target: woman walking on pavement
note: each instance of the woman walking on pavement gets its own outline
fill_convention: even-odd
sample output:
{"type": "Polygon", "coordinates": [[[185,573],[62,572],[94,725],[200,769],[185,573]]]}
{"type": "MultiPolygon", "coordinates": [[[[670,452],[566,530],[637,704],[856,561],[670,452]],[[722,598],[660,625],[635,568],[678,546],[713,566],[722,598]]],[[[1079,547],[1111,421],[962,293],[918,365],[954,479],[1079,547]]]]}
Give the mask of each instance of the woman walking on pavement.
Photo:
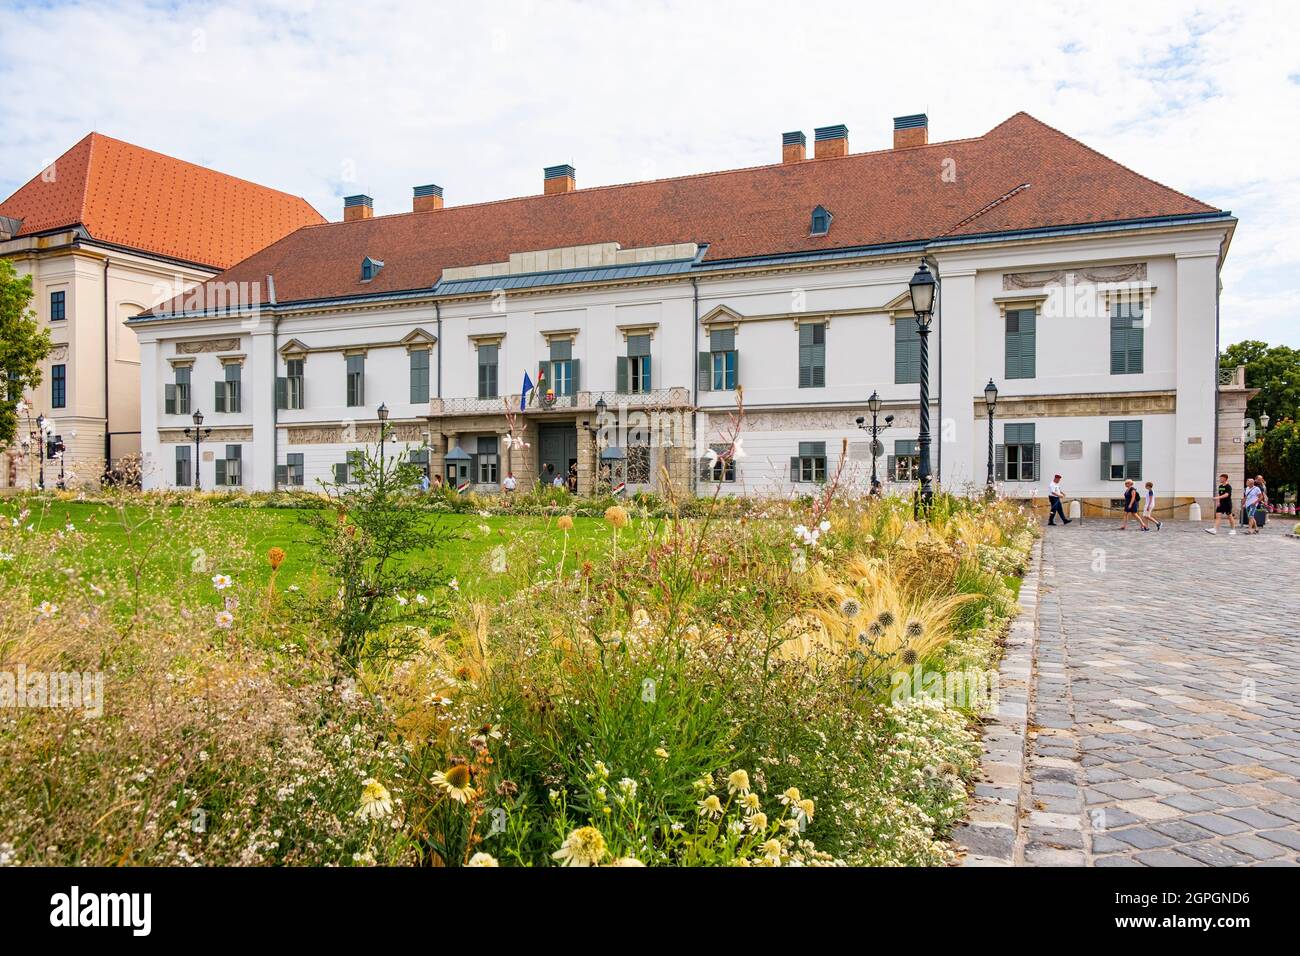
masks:
{"type": "Polygon", "coordinates": [[[1138,515],[1140,496],[1132,480],[1128,479],[1124,483],[1123,506],[1123,519],[1119,530],[1126,530],[1131,517],[1137,519],[1142,530],[1147,530],[1138,515]]]}

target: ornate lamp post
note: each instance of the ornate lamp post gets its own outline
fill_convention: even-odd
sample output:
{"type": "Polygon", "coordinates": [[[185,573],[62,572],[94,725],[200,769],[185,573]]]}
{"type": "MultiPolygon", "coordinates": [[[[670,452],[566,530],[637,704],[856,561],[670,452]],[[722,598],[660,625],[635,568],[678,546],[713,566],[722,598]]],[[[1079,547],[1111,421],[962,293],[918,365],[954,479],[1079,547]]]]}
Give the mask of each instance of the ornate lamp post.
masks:
{"type": "Polygon", "coordinates": [[[871,417],[871,424],[869,428],[865,423],[865,417],[860,416],[855,420],[858,427],[869,433],[871,437],[871,491],[874,495],[879,487],[877,472],[877,460],[883,449],[878,439],[879,434],[892,425],[894,419],[894,415],[887,415],[883,426],[877,425],[877,419],[883,403],[874,389],[867,402],[871,417]]]}
{"type": "Polygon", "coordinates": [[[383,488],[385,467],[385,446],[387,426],[389,415],[389,410],[384,402],[377,408],[377,415],[379,423],[379,436],[380,464],[379,483],[381,488],[383,488]]]}
{"type": "Polygon", "coordinates": [[[44,464],[46,453],[46,418],[43,414],[39,414],[36,420],[36,431],[32,438],[37,442],[37,448],[39,463],[39,489],[43,491],[45,487],[44,480],[44,464]]]}
{"type": "Polygon", "coordinates": [[[608,407],[604,397],[599,397],[595,405],[596,417],[594,425],[590,420],[584,420],[582,424],[584,429],[592,436],[592,492],[594,496],[599,479],[600,459],[599,435],[604,425],[604,420],[608,407]]]}
{"type": "Polygon", "coordinates": [[[987,474],[986,484],[990,489],[994,484],[994,444],[993,429],[994,415],[998,393],[997,387],[991,378],[983,390],[986,404],[988,420],[988,441],[987,474]]]}
{"type": "Polygon", "coordinates": [[[919,364],[920,388],[919,450],[920,490],[916,511],[917,518],[922,511],[928,512],[933,496],[930,449],[931,443],[930,426],[928,344],[937,283],[924,260],[908,284],[920,342],[919,364]]]}
{"type": "Polygon", "coordinates": [[[201,410],[196,409],[192,416],[193,428],[187,427],[183,431],[187,438],[192,437],[195,445],[193,485],[195,491],[200,491],[201,456],[200,452],[202,439],[210,436],[212,431],[211,426],[205,429],[201,427],[204,420],[204,416],[201,410]]]}

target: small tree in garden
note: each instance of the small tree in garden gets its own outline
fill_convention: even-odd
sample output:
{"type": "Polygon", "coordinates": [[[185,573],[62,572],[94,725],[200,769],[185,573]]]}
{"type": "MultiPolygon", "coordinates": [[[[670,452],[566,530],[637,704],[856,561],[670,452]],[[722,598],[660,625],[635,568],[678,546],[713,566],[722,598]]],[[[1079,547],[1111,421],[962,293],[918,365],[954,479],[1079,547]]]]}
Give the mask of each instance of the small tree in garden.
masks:
{"type": "Polygon", "coordinates": [[[428,525],[428,512],[413,506],[422,469],[410,463],[405,452],[381,458],[378,447],[353,453],[344,480],[321,484],[331,503],[306,517],[319,564],[338,584],[337,592],[309,594],[297,600],[313,621],[334,636],[339,660],[353,671],[363,662],[403,660],[409,658],[423,634],[440,632],[449,624],[445,597],[449,581],[440,564],[424,559],[423,552],[450,539],[444,531],[428,525]]]}
{"type": "Polygon", "coordinates": [[[35,388],[41,382],[41,364],[50,350],[50,331],[41,328],[30,308],[33,291],[31,275],[19,277],[11,262],[0,259],[0,447],[13,442],[18,428],[18,406],[23,388],[35,388]]]}

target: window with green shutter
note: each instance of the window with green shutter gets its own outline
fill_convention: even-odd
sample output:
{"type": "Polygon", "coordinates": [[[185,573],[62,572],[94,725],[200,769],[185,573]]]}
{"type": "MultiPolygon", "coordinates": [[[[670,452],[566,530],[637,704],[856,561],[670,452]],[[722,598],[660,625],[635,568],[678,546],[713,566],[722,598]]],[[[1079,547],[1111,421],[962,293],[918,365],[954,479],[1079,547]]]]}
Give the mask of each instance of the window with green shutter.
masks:
{"type": "Polygon", "coordinates": [[[305,407],[304,373],[303,368],[304,363],[302,359],[290,359],[285,361],[286,375],[277,379],[276,391],[277,409],[301,409],[305,407]]]}
{"type": "Polygon", "coordinates": [[[1037,310],[1033,308],[1007,310],[1005,317],[1005,376],[1009,379],[1034,378],[1036,373],[1036,326],[1037,310]]]}
{"type": "Polygon", "coordinates": [[[214,410],[218,412],[237,413],[242,410],[241,381],[242,377],[242,366],[237,362],[230,362],[224,365],[223,379],[215,382],[214,410]]]}
{"type": "Polygon", "coordinates": [[[569,338],[560,340],[552,340],[550,344],[550,360],[546,369],[547,380],[544,387],[551,389],[558,396],[573,396],[580,386],[578,377],[579,363],[572,355],[573,343],[569,338]]]}
{"type": "Polygon", "coordinates": [[[431,350],[423,348],[419,348],[409,351],[410,372],[409,393],[409,399],[412,404],[423,404],[428,402],[430,397],[430,360],[431,350]]]}
{"type": "Polygon", "coordinates": [[[895,357],[895,384],[920,384],[920,339],[914,321],[904,318],[897,318],[894,323],[895,357]]]}
{"type": "Polygon", "coordinates": [[[354,354],[345,356],[346,366],[346,405],[350,407],[359,407],[365,404],[364,372],[365,358],[364,354],[354,354]]]}
{"type": "Polygon", "coordinates": [[[798,387],[803,388],[825,387],[825,339],[826,327],[825,323],[804,323],[799,326],[799,374],[798,387]]]}
{"type": "Polygon", "coordinates": [[[478,397],[482,399],[498,397],[498,367],[499,347],[496,343],[490,344],[479,344],[477,351],[478,385],[478,397]]]}
{"type": "Polygon", "coordinates": [[[1101,479],[1106,480],[1142,480],[1142,422],[1138,420],[1122,420],[1109,422],[1109,441],[1101,444],[1101,479]]]}
{"type": "Polygon", "coordinates": [[[888,457],[886,473],[892,480],[910,482],[919,480],[920,469],[919,446],[919,441],[915,439],[899,439],[894,441],[894,454],[888,457]]]}
{"type": "Polygon", "coordinates": [[[192,467],[192,448],[188,445],[177,445],[175,455],[175,487],[188,487],[193,484],[192,467]]]}
{"type": "Polygon", "coordinates": [[[735,390],[738,379],[738,354],[735,344],[735,329],[714,329],[709,334],[709,351],[699,353],[698,376],[698,386],[701,391],[720,390],[735,390]]]}
{"type": "Polygon", "coordinates": [[[1009,423],[1004,426],[1004,443],[997,446],[995,450],[995,475],[998,480],[1013,481],[1036,481],[1039,477],[1039,465],[1040,455],[1039,446],[1036,442],[1036,426],[1032,423],[1009,423]]]}
{"type": "Polygon", "coordinates": [[[617,356],[616,373],[616,387],[618,392],[626,394],[643,394],[652,391],[651,354],[651,336],[647,334],[627,335],[627,356],[617,356]]]}
{"type": "Polygon", "coordinates": [[[826,443],[822,441],[799,442],[797,456],[792,456],[790,462],[790,474],[792,483],[820,483],[825,482],[827,474],[826,443]]]}
{"type": "Polygon", "coordinates": [[[1111,304],[1111,374],[1137,374],[1143,372],[1144,348],[1144,320],[1143,303],[1140,298],[1118,299],[1111,304]]]}

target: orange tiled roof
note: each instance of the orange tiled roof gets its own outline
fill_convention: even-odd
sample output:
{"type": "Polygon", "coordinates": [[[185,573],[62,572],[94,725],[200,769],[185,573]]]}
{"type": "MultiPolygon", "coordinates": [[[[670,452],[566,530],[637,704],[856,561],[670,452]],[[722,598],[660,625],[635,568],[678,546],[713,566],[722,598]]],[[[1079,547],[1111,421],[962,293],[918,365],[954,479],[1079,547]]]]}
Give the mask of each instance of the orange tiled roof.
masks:
{"type": "Polygon", "coordinates": [[[707,261],[912,242],[935,238],[1213,212],[1215,208],[1139,175],[1026,114],[1018,113],[982,136],[964,140],[584,190],[319,225],[297,230],[213,281],[260,281],[273,274],[279,303],[431,288],[445,268],[503,261],[515,252],[615,241],[629,248],[684,242],[708,243],[707,261]],[[810,213],[819,203],[833,212],[833,224],[827,236],[809,236],[810,213]],[[386,263],[373,281],[361,283],[361,262],[367,255],[386,263]]]}
{"type": "Polygon", "coordinates": [[[303,199],[92,132],[57,159],[51,169],[39,174],[0,204],[0,215],[23,220],[19,237],[76,225],[82,225],[94,240],[220,269],[227,268],[299,228],[325,220],[303,199]]]}

